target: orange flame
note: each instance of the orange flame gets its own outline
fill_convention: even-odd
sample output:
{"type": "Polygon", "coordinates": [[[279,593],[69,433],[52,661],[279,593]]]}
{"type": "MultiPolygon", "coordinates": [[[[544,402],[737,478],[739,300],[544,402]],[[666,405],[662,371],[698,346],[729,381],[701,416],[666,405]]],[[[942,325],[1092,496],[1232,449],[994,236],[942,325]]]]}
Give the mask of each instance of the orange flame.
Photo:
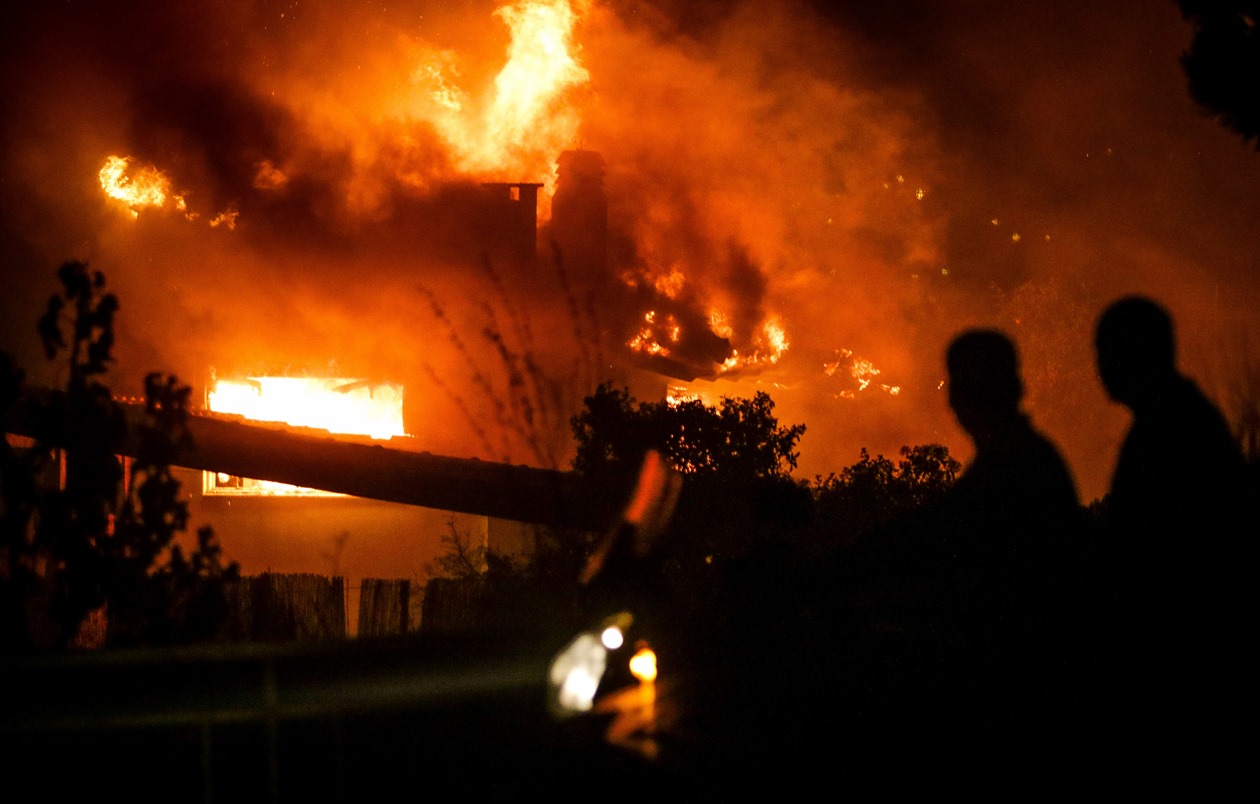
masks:
{"type": "MultiPolygon", "coordinates": [[[[171,193],[169,179],[152,165],[140,169],[128,176],[131,158],[110,155],[98,173],[101,186],[108,196],[125,204],[133,219],[138,218],[139,209],[150,206],[163,207],[171,193]]],[[[174,195],[177,208],[184,211],[185,205],[182,196],[174,195]]]]}
{"type": "MultiPolygon", "coordinates": [[[[850,376],[858,383],[857,392],[864,391],[871,386],[875,377],[881,375],[881,370],[875,367],[871,360],[857,356],[849,349],[837,349],[836,353],[837,359],[823,364],[823,373],[828,376],[835,376],[841,369],[845,369],[850,376]]],[[[876,387],[892,396],[898,396],[901,390],[900,386],[879,383],[876,387]]],[[[851,390],[844,390],[839,393],[840,397],[850,399],[855,398],[855,392],[851,390]]]]}
{"type": "Polygon", "coordinates": [[[710,311],[709,316],[709,323],[711,331],[719,337],[730,339],[733,335],[733,329],[726,314],[715,309],[710,311]]]}
{"type": "Polygon", "coordinates": [[[645,313],[644,318],[646,325],[641,327],[638,333],[628,341],[626,345],[633,350],[664,357],[670,355],[670,349],[660,342],[662,337],[670,343],[677,344],[681,339],[681,326],[673,314],[666,314],[663,321],[659,322],[657,314],[655,310],[645,313]]]}
{"type": "Polygon", "coordinates": [[[685,284],[686,280],[685,275],[676,267],[672,267],[668,273],[655,277],[653,283],[657,292],[670,299],[677,299],[685,284]]]}
{"type": "MultiPolygon", "coordinates": [[[[200,217],[198,213],[189,210],[185,196],[171,191],[171,179],[152,164],[132,171],[132,158],[109,155],[98,173],[101,188],[108,197],[124,204],[133,220],[137,219],[141,209],[172,207],[188,221],[195,221],[200,217]]],[[[239,212],[230,208],[222,211],[207,220],[208,225],[213,228],[235,229],[239,212]]]]}
{"type": "Polygon", "coordinates": [[[334,433],[369,436],[380,440],[405,434],[402,415],[402,387],[372,384],[349,379],[331,378],[264,377],[236,380],[216,380],[206,398],[210,411],[240,415],[253,420],[322,429],[334,433]]]}
{"type": "MultiPolygon", "coordinates": [[[[373,384],[346,379],[279,377],[254,377],[241,380],[215,380],[207,395],[207,407],[213,412],[239,415],[252,420],[323,429],[333,433],[364,435],[380,439],[404,434],[402,414],[402,387],[373,384]]],[[[203,492],[211,495],[304,497],[341,495],[272,481],[236,478],[222,473],[205,472],[203,476],[203,492]]]]}
{"type": "Polygon", "coordinates": [[[675,407],[693,401],[703,401],[702,396],[698,393],[690,390],[684,386],[678,385],[669,385],[666,390],[665,403],[671,407],[675,407]]]}
{"type": "MultiPolygon", "coordinates": [[[[741,355],[738,350],[732,350],[731,356],[724,361],[719,370],[723,372],[776,364],[790,346],[785,328],[777,317],[771,317],[763,323],[761,332],[754,338],[752,354],[741,355]]],[[[710,315],[711,324],[718,335],[717,324],[724,324],[724,318],[715,312],[710,315]]]]}
{"type": "Polygon", "coordinates": [[[413,71],[413,81],[428,83],[435,108],[432,121],[456,153],[458,166],[465,171],[476,173],[510,170],[550,177],[559,154],[574,143],[580,118],[572,108],[557,109],[556,104],[563,91],[588,81],[590,75],[577,59],[571,35],[579,17],[567,0],[522,0],[496,9],[495,16],[507,23],[511,33],[507,61],[494,81],[494,95],[480,116],[468,113],[472,105],[454,81],[459,76],[455,67],[429,62],[413,71]]]}

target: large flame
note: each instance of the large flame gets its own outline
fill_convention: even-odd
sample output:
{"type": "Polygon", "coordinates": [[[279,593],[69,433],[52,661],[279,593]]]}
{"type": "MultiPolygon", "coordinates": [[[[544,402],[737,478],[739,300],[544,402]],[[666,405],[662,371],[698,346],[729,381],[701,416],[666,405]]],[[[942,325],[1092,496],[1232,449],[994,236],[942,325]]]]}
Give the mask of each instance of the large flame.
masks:
{"type": "MultiPolygon", "coordinates": [[[[98,174],[101,187],[106,196],[124,205],[133,221],[138,219],[140,211],[147,208],[166,208],[168,204],[189,221],[197,221],[199,214],[189,209],[186,197],[180,193],[173,192],[171,178],[152,164],[133,169],[133,158],[111,155],[106,158],[98,174]]],[[[206,221],[211,228],[223,227],[229,230],[235,229],[238,211],[230,207],[218,213],[206,221]]]]}
{"type": "Polygon", "coordinates": [[[172,193],[169,179],[152,164],[134,171],[130,170],[132,158],[109,155],[99,172],[100,184],[106,195],[126,205],[133,219],[138,217],[139,210],[150,206],[161,207],[166,204],[168,197],[172,198],[178,209],[185,210],[184,197],[172,193]]]}
{"type": "Polygon", "coordinates": [[[507,62],[495,78],[493,97],[480,113],[457,83],[459,71],[439,54],[428,54],[428,60],[413,72],[413,80],[428,84],[434,109],[432,121],[456,154],[457,166],[468,173],[509,172],[551,178],[558,155],[574,143],[580,120],[575,110],[556,106],[563,91],[586,82],[590,75],[578,61],[572,35],[579,17],[567,0],[522,0],[496,9],[495,16],[507,24],[511,32],[507,62]]]}
{"type": "Polygon", "coordinates": [[[321,429],[340,434],[361,435],[383,440],[405,434],[402,412],[402,390],[401,386],[372,384],[352,379],[262,376],[238,380],[216,380],[207,395],[207,405],[211,411],[238,415],[258,421],[282,423],[295,426],[321,429]]]}

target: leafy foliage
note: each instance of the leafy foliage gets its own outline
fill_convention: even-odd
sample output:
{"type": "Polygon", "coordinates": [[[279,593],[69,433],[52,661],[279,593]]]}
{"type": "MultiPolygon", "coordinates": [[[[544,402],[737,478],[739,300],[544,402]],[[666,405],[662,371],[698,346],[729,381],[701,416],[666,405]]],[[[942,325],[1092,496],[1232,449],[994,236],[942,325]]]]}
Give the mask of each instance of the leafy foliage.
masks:
{"type": "MultiPolygon", "coordinates": [[[[570,420],[576,443],[575,468],[596,482],[593,487],[622,496],[649,448],[658,450],[688,481],[664,552],[651,562],[653,578],[669,577],[675,587],[695,590],[712,583],[711,575],[727,558],[747,554],[751,546],[776,537],[787,522],[800,523],[808,511],[808,493],[789,476],[797,461],[795,447],[805,426],[780,426],[773,414],[773,401],[763,392],[750,399],[725,399],[715,408],[696,401],[677,404],[636,402],[628,392],[603,385],[585,399],[585,409],[570,420]]],[[[551,623],[576,611],[585,597],[577,579],[593,546],[592,533],[556,528],[537,528],[533,534],[534,552],[524,564],[474,546],[453,527],[444,541],[446,552],[429,572],[479,585],[478,626],[518,631],[528,625],[520,619],[551,623]]]]}
{"type": "Polygon", "coordinates": [[[1190,48],[1182,57],[1182,66],[1187,77],[1191,96],[1215,118],[1241,136],[1244,141],[1260,147],[1260,34],[1256,27],[1260,17],[1260,8],[1254,0],[1211,0],[1178,0],[1183,16],[1193,24],[1194,35],[1190,48]]]}
{"type": "MultiPolygon", "coordinates": [[[[116,453],[128,429],[125,413],[99,378],[111,364],[117,299],[105,291],[105,277],[79,262],[68,262],[57,273],[63,289],[52,296],[37,327],[49,359],[64,358],[70,375],[65,394],[53,395],[38,414],[42,438],[29,447],[3,446],[3,525],[0,532],[0,579],[4,649],[70,645],[90,612],[106,607],[112,644],[181,642],[209,635],[225,611],[221,580],[237,575],[236,565],[224,566],[211,530],[200,530],[196,548],[187,554],[173,541],[188,525],[188,509],[170,469],[171,460],[190,439],[186,425],[189,390],[173,377],[147,376],[144,389],[149,422],[135,434],[136,455],[127,471],[116,453]]],[[[2,403],[8,408],[17,401],[21,373],[5,359],[2,403]]]]}
{"type": "Polygon", "coordinates": [[[647,450],[656,448],[676,471],[695,477],[708,477],[729,481],[747,481],[787,476],[797,466],[796,444],[805,430],[805,425],[780,426],[773,414],[774,403],[768,394],[759,391],[753,398],[723,398],[717,407],[707,406],[698,399],[674,404],[666,402],[636,402],[629,392],[602,385],[585,402],[586,409],[571,421],[577,445],[574,469],[589,475],[636,468],[647,450]]]}
{"type": "Polygon", "coordinates": [[[646,450],[655,450],[685,478],[680,499],[666,532],[659,537],[649,571],[641,567],[638,582],[656,590],[639,593],[639,605],[665,617],[666,599],[690,611],[720,612],[732,588],[740,585],[740,568],[752,565],[770,567],[769,555],[780,556],[806,532],[812,502],[806,489],[789,476],[797,463],[796,444],[806,428],[802,425],[782,426],[773,414],[774,402],[763,391],[750,398],[725,398],[715,407],[696,400],[673,404],[666,402],[638,402],[626,391],[602,385],[585,400],[585,410],[571,420],[576,441],[575,469],[606,486],[617,487],[616,479],[630,477],[640,468],[646,450]]]}
{"type": "Polygon", "coordinates": [[[955,482],[961,466],[944,445],[930,444],[900,448],[901,460],[896,464],[881,454],[872,458],[864,447],[858,462],[836,474],[816,478],[812,486],[821,527],[838,535],[842,541],[853,540],[911,510],[943,499],[955,482]]]}

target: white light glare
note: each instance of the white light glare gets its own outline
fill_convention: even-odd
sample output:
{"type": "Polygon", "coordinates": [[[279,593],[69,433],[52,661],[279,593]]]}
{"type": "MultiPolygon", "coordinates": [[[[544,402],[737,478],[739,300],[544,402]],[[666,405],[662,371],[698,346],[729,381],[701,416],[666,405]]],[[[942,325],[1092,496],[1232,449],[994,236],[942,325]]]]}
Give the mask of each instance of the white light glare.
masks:
{"type": "Polygon", "coordinates": [[[609,650],[618,650],[624,643],[624,636],[620,628],[616,626],[610,626],[605,628],[601,635],[601,641],[605,648],[609,650]]]}
{"type": "Polygon", "coordinates": [[[589,632],[580,634],[553,660],[550,671],[550,680],[559,708],[567,713],[590,711],[601,678],[606,668],[607,651],[595,635],[589,632]]]}

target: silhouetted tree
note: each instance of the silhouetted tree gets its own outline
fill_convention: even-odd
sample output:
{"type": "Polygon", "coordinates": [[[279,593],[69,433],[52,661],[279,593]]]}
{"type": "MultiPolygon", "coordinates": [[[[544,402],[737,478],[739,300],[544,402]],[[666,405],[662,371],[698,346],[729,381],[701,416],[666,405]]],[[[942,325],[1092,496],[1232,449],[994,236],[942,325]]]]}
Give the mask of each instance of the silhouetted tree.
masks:
{"type": "Polygon", "coordinates": [[[681,495],[670,522],[634,575],[651,590],[636,595],[639,607],[665,620],[685,611],[712,630],[719,621],[741,618],[753,599],[778,598],[805,537],[813,506],[808,489],[790,476],[797,463],[796,445],[806,426],[778,424],[771,397],[762,391],[749,398],[725,398],[715,407],[696,400],[679,403],[636,401],[628,392],[603,385],[585,400],[585,410],[571,420],[577,445],[574,469],[613,488],[625,488],[615,481],[634,474],[648,449],[657,451],[671,468],[685,476],[681,495]]]}
{"type": "Polygon", "coordinates": [[[795,529],[808,520],[812,504],[807,490],[791,478],[799,454],[795,447],[806,425],[781,426],[773,413],[774,402],[766,392],[758,392],[751,398],[723,398],[717,406],[706,405],[701,400],[638,402],[625,390],[602,385],[585,400],[585,410],[571,420],[577,445],[574,469],[595,479],[625,478],[637,470],[647,450],[657,450],[668,464],[687,478],[677,514],[676,556],[684,565],[690,561],[712,562],[745,553],[753,545],[783,536],[783,529],[795,529]]]}
{"type": "Polygon", "coordinates": [[[900,447],[901,460],[896,464],[881,454],[872,458],[864,447],[861,451],[859,461],[835,474],[816,478],[811,487],[817,503],[819,528],[829,537],[828,541],[852,542],[876,528],[915,508],[941,500],[953,485],[961,467],[944,445],[931,444],[900,447]]]}
{"type": "Polygon", "coordinates": [[[1179,0],[1178,4],[1183,15],[1193,25],[1194,35],[1190,47],[1182,56],[1182,65],[1188,80],[1190,95],[1215,118],[1253,144],[1260,148],[1260,29],[1260,4],[1252,0],[1179,0]]]}
{"type": "Polygon", "coordinates": [[[797,465],[796,445],[806,428],[803,424],[781,427],[773,414],[774,404],[768,393],[758,392],[751,398],[723,398],[718,406],[708,406],[698,399],[681,402],[638,402],[626,391],[602,385],[585,400],[585,410],[571,420],[578,448],[573,468],[588,475],[636,468],[648,449],[657,449],[675,470],[695,478],[710,477],[730,482],[786,477],[797,465]]]}
{"type": "MultiPolygon", "coordinates": [[[[80,262],[68,262],[57,273],[63,289],[52,296],[37,326],[49,359],[65,359],[69,374],[66,393],[51,395],[36,412],[40,436],[32,446],[3,445],[3,502],[0,559],[5,649],[64,646],[72,642],[90,611],[106,607],[112,644],[182,642],[211,634],[225,611],[220,580],[236,575],[235,565],[225,567],[210,529],[199,531],[197,547],[187,554],[173,541],[188,525],[188,509],[169,466],[178,449],[189,441],[186,423],[189,390],[172,377],[149,374],[144,387],[149,422],[137,435],[137,454],[126,471],[116,452],[128,428],[123,410],[100,379],[111,363],[117,298],[105,290],[105,277],[80,262]]],[[[6,409],[17,401],[21,374],[6,358],[3,364],[3,402],[6,409]]]]}

